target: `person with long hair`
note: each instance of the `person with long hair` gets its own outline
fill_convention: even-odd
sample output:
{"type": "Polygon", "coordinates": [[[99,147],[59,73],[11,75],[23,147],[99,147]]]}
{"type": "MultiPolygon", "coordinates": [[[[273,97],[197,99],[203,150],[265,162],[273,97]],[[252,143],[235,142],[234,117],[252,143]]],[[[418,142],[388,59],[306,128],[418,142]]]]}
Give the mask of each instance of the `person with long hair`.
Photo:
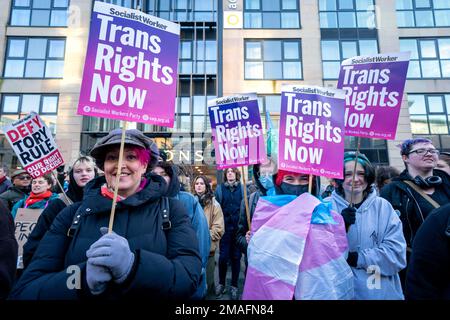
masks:
{"type": "Polygon", "coordinates": [[[397,214],[388,201],[378,196],[373,186],[375,179],[375,170],[369,160],[364,154],[347,151],[344,155],[344,180],[336,180],[338,186],[329,199],[324,199],[332,202],[332,209],[342,214],[346,227],[349,250],[347,261],[352,270],[354,277],[354,286],[355,300],[404,300],[399,273],[406,265],[406,243],[402,230],[402,224],[397,214]],[[354,170],[356,161],[356,172],[354,170]]]}
{"type": "Polygon", "coordinates": [[[83,200],[84,190],[85,186],[93,179],[97,176],[97,168],[95,164],[95,160],[91,157],[87,156],[81,156],[74,161],[72,168],[69,173],[69,185],[66,194],[59,194],[58,198],[51,201],[41,214],[34,229],[33,230],[23,248],[23,264],[25,269],[29,265],[41,239],[50,228],[55,218],[66,206],[83,200]]]}
{"type": "Polygon", "coordinates": [[[225,231],[223,213],[219,203],[215,200],[213,191],[208,177],[201,175],[194,178],[192,189],[194,195],[198,200],[203,209],[209,227],[211,244],[210,248],[210,252],[207,263],[206,272],[207,292],[207,296],[212,296],[215,292],[215,288],[214,273],[216,264],[215,259],[215,254],[219,244],[219,242],[225,231]]]}

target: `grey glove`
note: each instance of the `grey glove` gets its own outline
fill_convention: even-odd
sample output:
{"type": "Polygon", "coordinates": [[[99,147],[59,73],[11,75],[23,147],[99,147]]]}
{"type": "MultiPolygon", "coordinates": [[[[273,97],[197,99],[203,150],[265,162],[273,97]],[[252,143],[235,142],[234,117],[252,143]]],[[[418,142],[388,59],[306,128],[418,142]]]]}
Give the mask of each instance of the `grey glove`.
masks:
{"type": "Polygon", "coordinates": [[[102,266],[98,266],[93,264],[88,260],[86,267],[86,278],[88,286],[90,290],[93,295],[97,295],[102,293],[106,290],[108,282],[112,280],[112,276],[108,269],[102,266]]]}
{"type": "MultiPolygon", "coordinates": [[[[97,266],[102,266],[108,268],[112,275],[112,277],[116,283],[121,283],[125,281],[130,272],[134,262],[134,255],[131,251],[127,240],[113,232],[103,235],[101,238],[91,245],[90,249],[86,253],[89,262],[97,266]]],[[[101,232],[105,233],[104,228],[101,228],[101,232]]]]}

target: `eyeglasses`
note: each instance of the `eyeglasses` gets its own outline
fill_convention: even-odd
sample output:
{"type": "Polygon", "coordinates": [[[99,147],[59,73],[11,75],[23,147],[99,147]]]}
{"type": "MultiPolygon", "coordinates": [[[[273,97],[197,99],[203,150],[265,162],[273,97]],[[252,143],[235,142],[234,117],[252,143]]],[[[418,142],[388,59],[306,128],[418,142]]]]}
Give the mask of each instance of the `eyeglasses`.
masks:
{"type": "Polygon", "coordinates": [[[436,149],[425,149],[421,148],[419,149],[413,150],[408,153],[408,155],[412,153],[417,153],[417,155],[425,156],[428,152],[429,153],[432,155],[439,155],[440,153],[440,151],[436,149]]]}
{"type": "Polygon", "coordinates": [[[31,177],[29,176],[17,176],[19,177],[15,177],[15,179],[24,180],[31,180],[31,177]]]}

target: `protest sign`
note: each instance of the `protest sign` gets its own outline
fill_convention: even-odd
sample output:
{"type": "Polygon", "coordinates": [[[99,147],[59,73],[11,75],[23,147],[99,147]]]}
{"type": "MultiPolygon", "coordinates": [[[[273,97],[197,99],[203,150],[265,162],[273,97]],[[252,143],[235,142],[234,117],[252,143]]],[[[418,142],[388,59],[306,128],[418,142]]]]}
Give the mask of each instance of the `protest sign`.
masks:
{"type": "Polygon", "coordinates": [[[343,178],[344,128],[344,106],[345,92],[341,90],[324,88],[312,86],[302,86],[284,85],[282,88],[280,122],[278,165],[280,169],[295,172],[323,176],[331,178],[343,178]]]}
{"type": "Polygon", "coordinates": [[[410,56],[410,52],[404,52],[400,53],[382,54],[372,56],[361,56],[350,58],[342,62],[338,83],[338,88],[346,90],[345,131],[346,135],[363,137],[368,138],[395,139],[396,132],[410,56]]]}
{"type": "Polygon", "coordinates": [[[86,57],[77,113],[83,115],[160,125],[161,126],[173,127],[174,120],[177,74],[179,37],[180,29],[178,24],[145,14],[137,10],[130,9],[101,2],[95,2],[92,16],[86,57]]]}
{"type": "Polygon", "coordinates": [[[208,101],[208,109],[212,131],[212,138],[214,143],[217,168],[222,169],[247,165],[258,164],[267,160],[265,145],[258,103],[256,93],[224,97],[208,101]]]}
{"type": "Polygon", "coordinates": [[[38,177],[51,172],[58,167],[64,164],[62,156],[58,149],[51,132],[36,112],[31,112],[29,115],[3,128],[3,130],[15,153],[26,171],[34,178],[38,177]]]}
{"type": "Polygon", "coordinates": [[[17,266],[19,269],[23,268],[23,261],[22,257],[23,253],[23,246],[27,241],[29,236],[33,230],[36,225],[38,219],[43,210],[44,209],[40,209],[18,208],[16,216],[14,220],[15,222],[15,237],[17,241],[18,245],[18,261],[17,266]]]}

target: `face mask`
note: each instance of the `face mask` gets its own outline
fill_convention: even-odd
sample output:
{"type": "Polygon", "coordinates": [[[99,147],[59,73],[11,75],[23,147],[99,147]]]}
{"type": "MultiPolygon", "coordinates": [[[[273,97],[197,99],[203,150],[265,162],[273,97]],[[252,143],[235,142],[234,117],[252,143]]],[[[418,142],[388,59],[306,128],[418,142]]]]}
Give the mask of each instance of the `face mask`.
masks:
{"type": "Polygon", "coordinates": [[[308,185],[292,185],[284,182],[282,183],[281,183],[280,187],[283,193],[285,194],[298,196],[306,192],[308,192],[308,185]]]}
{"type": "Polygon", "coordinates": [[[268,176],[264,175],[259,177],[259,181],[263,187],[267,190],[268,190],[274,187],[272,176],[268,176]]]}

